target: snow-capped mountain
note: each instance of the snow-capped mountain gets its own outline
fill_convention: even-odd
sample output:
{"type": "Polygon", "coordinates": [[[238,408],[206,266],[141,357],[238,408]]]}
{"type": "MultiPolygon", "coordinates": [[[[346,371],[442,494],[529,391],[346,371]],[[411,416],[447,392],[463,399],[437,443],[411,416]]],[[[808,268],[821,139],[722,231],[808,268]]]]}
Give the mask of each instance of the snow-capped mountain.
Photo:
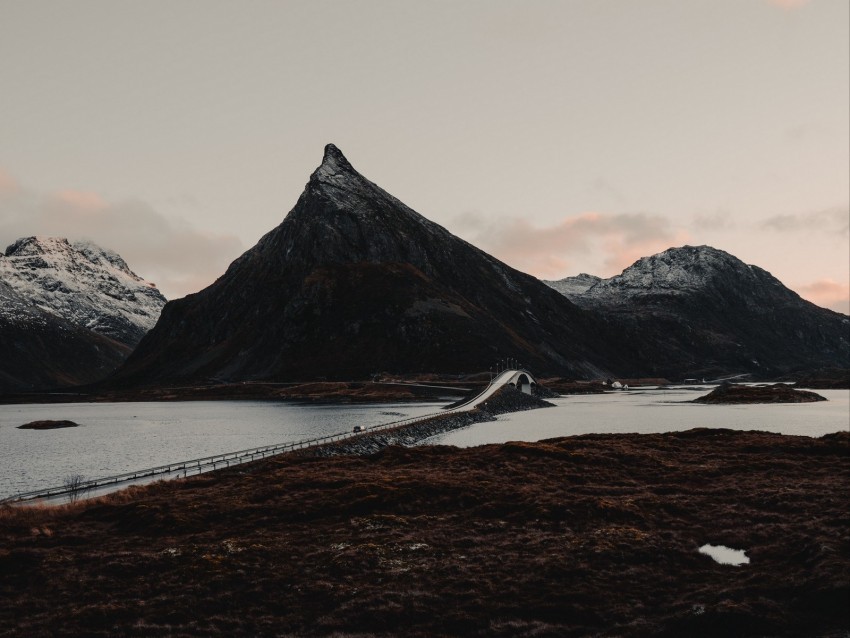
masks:
{"type": "Polygon", "coordinates": [[[669,375],[709,376],[726,372],[748,372],[759,375],[779,374],[799,369],[828,366],[850,367],[850,318],[805,301],[765,270],[745,263],[727,252],[707,246],[682,246],[640,259],[617,276],[600,280],[583,291],[570,284],[570,279],[547,283],[579,305],[619,323],[635,344],[648,372],[669,375]]]}
{"type": "Polygon", "coordinates": [[[590,288],[603,280],[599,277],[585,273],[578,274],[580,275],[565,278],[560,280],[542,280],[542,282],[572,300],[576,296],[584,293],[590,288]]]}
{"type": "MultiPolygon", "coordinates": [[[[65,238],[43,237],[28,237],[20,239],[9,246],[4,255],[0,255],[0,280],[11,290],[38,309],[82,328],[110,338],[133,347],[156,322],[166,301],[154,285],[135,275],[117,253],[101,248],[90,242],[70,242],[65,238]]],[[[19,303],[14,306],[4,304],[0,312],[15,314],[21,312],[19,303]]]]}
{"type": "Polygon", "coordinates": [[[583,293],[588,300],[614,301],[640,296],[671,295],[685,296],[698,291],[712,291],[719,294],[745,289],[755,294],[755,300],[750,293],[747,297],[749,303],[768,297],[774,302],[777,295],[788,301],[800,301],[798,295],[786,287],[768,272],[756,266],[748,265],[727,252],[708,246],[684,246],[669,249],[660,253],[639,259],[619,275],[598,282],[583,293]]]}

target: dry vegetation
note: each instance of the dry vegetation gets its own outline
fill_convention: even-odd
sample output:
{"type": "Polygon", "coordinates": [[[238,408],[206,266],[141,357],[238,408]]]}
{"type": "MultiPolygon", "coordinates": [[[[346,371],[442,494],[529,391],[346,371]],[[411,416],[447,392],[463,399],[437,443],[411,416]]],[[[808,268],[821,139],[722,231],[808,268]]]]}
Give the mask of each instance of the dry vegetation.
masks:
{"type": "Polygon", "coordinates": [[[814,392],[796,389],[781,383],[763,386],[748,386],[724,383],[714,389],[708,394],[693,400],[694,403],[720,404],[785,403],[802,403],[826,401],[826,398],[814,392]]]}
{"type": "Polygon", "coordinates": [[[156,387],[127,390],[104,390],[88,388],[78,388],[79,392],[66,394],[48,393],[6,394],[0,396],[0,404],[86,402],[228,400],[288,400],[335,403],[430,401],[437,399],[443,400],[446,396],[463,396],[470,387],[484,387],[487,383],[459,381],[452,379],[439,382],[440,388],[427,387],[431,380],[412,379],[401,383],[391,381],[322,381],[278,383],[264,382],[231,383],[177,387],[156,387]]]}
{"type": "Polygon", "coordinates": [[[0,635],[175,636],[377,635],[614,636],[845,636],[850,627],[850,532],[848,506],[850,433],[814,439],[747,432],[694,430],[664,435],[595,435],[467,449],[442,447],[390,448],[372,456],[323,458],[289,455],[185,480],[134,488],[98,500],[47,508],[5,508],[0,511],[0,635]],[[721,566],[696,550],[706,542],[748,550],[749,566],[721,566]]]}

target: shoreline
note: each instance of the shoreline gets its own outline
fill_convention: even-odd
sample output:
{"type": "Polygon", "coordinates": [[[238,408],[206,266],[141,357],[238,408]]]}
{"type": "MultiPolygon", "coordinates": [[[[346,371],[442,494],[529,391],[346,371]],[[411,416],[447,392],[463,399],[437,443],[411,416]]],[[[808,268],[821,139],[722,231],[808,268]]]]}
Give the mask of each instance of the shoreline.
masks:
{"type": "Polygon", "coordinates": [[[297,635],[496,635],[596,635],[600,636],[703,635],[840,636],[850,628],[845,603],[850,590],[850,547],[846,532],[846,486],[850,480],[850,432],[813,438],[746,431],[694,429],[666,434],[602,434],[468,448],[389,446],[372,455],[323,457],[289,454],[178,481],[133,488],[95,501],[52,508],[0,508],[0,624],[11,635],[47,636],[60,625],[68,634],[168,636],[297,635]],[[706,543],[744,550],[751,563],[738,567],[722,565],[698,551],[706,543]]]}
{"type": "Polygon", "coordinates": [[[281,445],[279,451],[269,451],[276,446],[261,446],[256,450],[252,449],[225,453],[204,459],[203,470],[199,459],[195,470],[195,459],[186,459],[153,468],[139,468],[114,476],[103,476],[87,481],[71,493],[64,491],[62,486],[55,486],[29,492],[22,492],[0,498],[0,507],[5,503],[25,506],[57,504],[63,499],[81,500],[94,499],[154,480],[179,480],[182,471],[184,479],[192,469],[192,477],[218,471],[217,464],[235,467],[252,462],[262,453],[262,458],[286,454],[297,454],[310,456],[367,455],[393,445],[412,446],[425,439],[476,423],[493,421],[497,415],[546,407],[555,407],[551,403],[507,386],[494,393],[483,405],[465,411],[440,414],[390,427],[377,425],[358,433],[342,433],[330,436],[329,441],[301,447],[299,440],[281,445]],[[21,495],[25,496],[25,500],[12,500],[21,495]],[[222,458],[214,464],[210,459],[222,458]]]}
{"type": "MultiPolygon", "coordinates": [[[[254,381],[170,387],[150,387],[127,390],[109,389],[97,384],[57,389],[49,392],[19,392],[0,394],[0,405],[18,405],[38,403],[139,402],[179,402],[223,400],[296,401],[304,403],[334,404],[426,402],[440,400],[453,401],[487,385],[490,377],[486,373],[461,377],[457,375],[402,375],[372,380],[353,380],[337,381],[317,380],[280,382],[254,381]]],[[[777,378],[750,381],[749,384],[765,384],[786,383],[802,389],[850,389],[850,371],[838,370],[822,377],[815,374],[787,375],[777,378]]],[[[555,377],[542,377],[538,380],[541,386],[561,395],[595,394],[613,391],[611,387],[598,380],[580,380],[555,377]]],[[[696,384],[682,382],[676,383],[660,378],[629,378],[620,380],[632,390],[663,387],[678,387],[692,385],[719,386],[722,380],[696,384]]]]}
{"type": "Polygon", "coordinates": [[[334,404],[427,402],[437,400],[453,400],[464,395],[476,387],[485,387],[486,383],[456,383],[446,382],[439,385],[422,383],[355,381],[337,382],[312,382],[261,383],[242,383],[207,386],[195,386],[160,388],[147,388],[130,391],[91,390],[84,392],[19,393],[0,395],[0,405],[44,403],[72,403],[175,402],[230,400],[285,401],[334,404]]]}

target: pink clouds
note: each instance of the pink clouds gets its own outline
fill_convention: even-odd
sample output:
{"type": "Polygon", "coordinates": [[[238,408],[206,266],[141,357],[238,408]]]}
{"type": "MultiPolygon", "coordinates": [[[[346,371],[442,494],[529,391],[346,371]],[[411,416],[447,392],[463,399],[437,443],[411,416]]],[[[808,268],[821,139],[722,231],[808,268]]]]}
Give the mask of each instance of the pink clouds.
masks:
{"type": "Polygon", "coordinates": [[[788,10],[796,9],[808,4],[812,1],[810,0],[767,0],[768,3],[777,7],[788,10]]]}
{"type": "Polygon", "coordinates": [[[55,194],[55,198],[60,202],[80,211],[88,211],[93,212],[102,210],[107,208],[107,204],[100,195],[96,193],[71,190],[64,190],[55,194]]]}
{"type": "Polygon", "coordinates": [[[850,314],[850,282],[841,283],[828,279],[822,279],[809,284],[796,287],[796,291],[804,298],[820,306],[825,307],[846,314],[850,314]]]}
{"type": "Polygon", "coordinates": [[[180,219],[168,218],[143,201],[108,202],[97,193],[66,190],[45,194],[22,188],[13,180],[14,190],[4,185],[4,173],[0,173],[0,230],[0,240],[6,245],[23,236],[37,235],[60,236],[73,240],[88,239],[120,254],[137,274],[155,283],[167,298],[172,299],[197,291],[213,282],[243,250],[242,242],[233,234],[219,233],[197,228],[180,219]]]}
{"type": "Polygon", "coordinates": [[[588,212],[567,217],[552,225],[538,226],[529,218],[500,218],[489,220],[480,215],[469,214],[456,218],[456,229],[476,245],[516,268],[541,278],[554,279],[576,274],[580,264],[594,263],[594,274],[602,276],[617,274],[642,256],[662,251],[672,246],[687,243],[689,236],[684,230],[675,229],[665,217],[643,213],[621,214],[588,212]]]}
{"type": "Polygon", "coordinates": [[[14,195],[20,191],[20,186],[16,180],[0,166],[0,196],[14,195]]]}

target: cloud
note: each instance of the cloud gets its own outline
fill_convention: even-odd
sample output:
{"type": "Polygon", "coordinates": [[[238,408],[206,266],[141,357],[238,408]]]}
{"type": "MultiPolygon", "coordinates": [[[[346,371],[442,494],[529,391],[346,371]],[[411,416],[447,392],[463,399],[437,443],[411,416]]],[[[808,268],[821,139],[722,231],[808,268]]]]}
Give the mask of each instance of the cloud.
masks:
{"type": "Polygon", "coordinates": [[[777,215],[766,219],[761,223],[763,229],[781,232],[818,231],[833,235],[850,236],[850,207],[837,207],[828,209],[806,213],[777,215]]]}
{"type": "Polygon", "coordinates": [[[714,212],[696,215],[693,220],[693,225],[697,230],[704,231],[731,230],[737,226],[736,221],[730,212],[726,210],[718,210],[714,212]]]}
{"type": "Polygon", "coordinates": [[[134,272],[157,285],[167,298],[172,299],[197,291],[213,282],[244,249],[236,235],[210,232],[195,227],[180,219],[167,218],[145,202],[138,200],[108,202],[96,193],[67,190],[44,194],[17,186],[14,190],[4,188],[4,172],[0,169],[0,238],[5,246],[24,236],[40,235],[65,237],[71,240],[88,239],[103,247],[114,250],[122,256],[134,272]]]}
{"type": "Polygon", "coordinates": [[[15,178],[13,177],[0,166],[0,197],[10,197],[16,195],[21,190],[19,184],[15,178]]]}
{"type": "Polygon", "coordinates": [[[787,10],[797,9],[806,5],[812,1],[810,0],[767,0],[768,4],[787,10]]]}
{"type": "Polygon", "coordinates": [[[820,306],[825,307],[846,314],[850,314],[850,282],[841,283],[828,279],[822,279],[806,285],[798,286],[795,289],[802,297],[820,306]]]}
{"type": "Polygon", "coordinates": [[[531,219],[515,217],[488,218],[478,213],[471,212],[456,217],[450,225],[459,235],[512,266],[541,278],[554,279],[577,273],[578,264],[592,264],[596,274],[602,276],[617,274],[640,258],[687,242],[688,236],[684,231],[675,229],[666,217],[641,213],[627,213],[615,214],[592,212],[567,217],[552,225],[536,225],[531,219]]]}
{"type": "Polygon", "coordinates": [[[55,194],[54,197],[57,201],[70,207],[75,208],[82,212],[88,211],[93,213],[106,209],[108,205],[101,196],[95,193],[70,190],[64,190],[55,194]]]}

